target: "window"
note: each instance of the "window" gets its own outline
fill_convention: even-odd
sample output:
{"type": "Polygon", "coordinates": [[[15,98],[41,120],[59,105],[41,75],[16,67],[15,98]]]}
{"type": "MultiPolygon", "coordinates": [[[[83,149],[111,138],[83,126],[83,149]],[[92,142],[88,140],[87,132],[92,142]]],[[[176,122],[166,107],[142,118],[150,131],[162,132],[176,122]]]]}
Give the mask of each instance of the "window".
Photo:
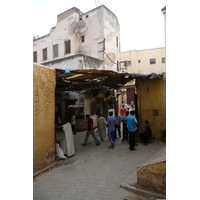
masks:
{"type": "Polygon", "coordinates": [[[81,36],[81,42],[84,42],[84,36],[81,36]]]}
{"type": "Polygon", "coordinates": [[[34,52],[33,53],[33,62],[37,62],[37,51],[36,51],[34,52]]]}
{"type": "Polygon", "coordinates": [[[158,109],[154,109],[156,110],[152,110],[153,116],[158,116],[158,109]]]}
{"type": "Polygon", "coordinates": [[[124,66],[131,66],[131,61],[125,61],[124,64],[124,66]]]}
{"type": "Polygon", "coordinates": [[[118,47],[118,37],[116,35],[116,47],[118,47]]]}
{"type": "Polygon", "coordinates": [[[70,52],[70,40],[66,41],[65,42],[65,54],[69,54],[70,52]]]}
{"type": "Polygon", "coordinates": [[[141,63],[141,60],[138,60],[138,63],[141,63]]]}
{"type": "Polygon", "coordinates": [[[53,46],[53,55],[54,59],[56,57],[58,57],[58,44],[54,45],[53,46]]]}
{"type": "Polygon", "coordinates": [[[165,63],[165,57],[162,58],[162,63],[165,63]]]}
{"type": "Polygon", "coordinates": [[[43,50],[43,60],[47,60],[47,48],[46,48],[44,49],[43,50]]]}
{"type": "Polygon", "coordinates": [[[88,15],[86,15],[86,18],[88,18],[88,15]]]}
{"type": "Polygon", "coordinates": [[[156,60],[157,59],[154,58],[150,59],[150,64],[156,64],[156,60]]]}

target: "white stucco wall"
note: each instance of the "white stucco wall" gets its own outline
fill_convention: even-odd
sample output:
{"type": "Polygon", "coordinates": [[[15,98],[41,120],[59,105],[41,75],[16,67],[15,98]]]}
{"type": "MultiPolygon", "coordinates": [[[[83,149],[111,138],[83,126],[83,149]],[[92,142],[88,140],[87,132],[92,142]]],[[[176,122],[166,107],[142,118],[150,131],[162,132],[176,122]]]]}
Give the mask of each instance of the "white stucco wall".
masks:
{"type": "Polygon", "coordinates": [[[115,64],[120,58],[120,27],[119,22],[117,18],[114,14],[110,12],[106,9],[104,9],[104,18],[103,16],[104,23],[104,27],[105,45],[105,52],[108,54],[104,54],[105,68],[105,70],[110,70],[117,71],[117,64],[115,64]],[[116,44],[116,36],[118,39],[118,44],[116,44]]]}
{"type": "Polygon", "coordinates": [[[80,44],[81,40],[79,35],[75,31],[76,24],[79,22],[79,15],[76,13],[74,13],[69,16],[58,23],[56,25],[54,29],[51,29],[50,33],[46,36],[33,42],[33,52],[37,50],[37,62],[39,63],[43,63],[49,61],[56,60],[62,58],[68,57],[76,54],[79,48],[80,48],[80,44]],[[69,54],[65,54],[65,42],[67,39],[71,41],[70,49],[70,53],[69,54]],[[58,57],[54,58],[53,57],[53,45],[56,45],[54,44],[58,44],[58,57]],[[42,49],[47,48],[47,60],[43,61],[42,55],[43,55],[42,49]]]}
{"type": "Polygon", "coordinates": [[[51,67],[55,69],[61,69],[65,70],[67,67],[69,70],[84,69],[96,69],[100,70],[103,69],[103,61],[100,60],[92,57],[81,54],[76,54],[76,55],[68,57],[67,59],[58,59],[52,62],[47,62],[42,64],[51,67]]]}
{"type": "MultiPolygon", "coordinates": [[[[86,13],[82,14],[81,17],[83,22],[86,23],[86,27],[84,32],[80,35],[84,35],[86,41],[81,43],[80,53],[83,53],[90,56],[97,58],[99,58],[98,53],[98,43],[102,42],[104,38],[103,31],[103,23],[101,19],[102,19],[103,12],[102,14],[102,8],[98,8],[100,9],[95,9],[86,13]],[[100,19],[99,21],[98,19],[98,15],[100,19]]],[[[102,59],[101,57],[100,59],[102,59]]]]}
{"type": "MultiPolygon", "coordinates": [[[[116,36],[118,37],[118,41],[120,41],[120,29],[118,20],[114,13],[113,13],[104,6],[103,5],[86,13],[79,13],[78,9],[73,8],[67,11],[60,14],[58,22],[54,28],[52,28],[49,34],[33,42],[33,52],[37,51],[37,63],[44,64],[51,61],[59,60],[62,58],[67,58],[78,54],[82,54],[90,56],[104,61],[102,69],[114,70],[115,72],[117,69],[117,65],[112,62],[115,62],[116,64],[119,57],[119,43],[117,48],[116,45],[116,36]],[[65,41],[70,39],[70,53],[65,55],[65,41]],[[58,44],[58,57],[53,58],[53,45],[55,45],[58,44]],[[105,37],[105,48],[106,52],[113,61],[111,62],[103,52],[103,42],[105,37]],[[43,60],[43,49],[47,47],[47,60],[43,60]],[[81,42],[81,36],[84,36],[84,42],[81,42]]],[[[82,66],[80,62],[75,59],[73,60],[71,59],[68,64],[70,64],[63,68],[70,68],[77,69],[82,66]]],[[[62,62],[59,61],[56,67],[54,63],[54,68],[60,68],[63,69],[62,62]]],[[[87,61],[84,66],[87,67],[87,61]]],[[[81,63],[85,62],[82,59],[81,63]]],[[[51,64],[48,64],[49,67],[51,64]]]]}

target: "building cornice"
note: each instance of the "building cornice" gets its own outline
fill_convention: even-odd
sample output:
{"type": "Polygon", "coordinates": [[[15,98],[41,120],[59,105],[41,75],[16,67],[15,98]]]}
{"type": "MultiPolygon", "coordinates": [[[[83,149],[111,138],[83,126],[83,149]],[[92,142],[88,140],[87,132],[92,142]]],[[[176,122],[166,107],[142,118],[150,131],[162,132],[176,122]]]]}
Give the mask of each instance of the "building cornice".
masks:
{"type": "Polygon", "coordinates": [[[94,59],[99,62],[104,62],[104,61],[90,56],[83,54],[77,54],[75,55],[70,56],[62,58],[61,58],[54,60],[52,60],[45,62],[40,63],[43,65],[54,64],[55,64],[55,63],[64,61],[77,58],[78,57],[82,57],[92,59],[94,59]]]}

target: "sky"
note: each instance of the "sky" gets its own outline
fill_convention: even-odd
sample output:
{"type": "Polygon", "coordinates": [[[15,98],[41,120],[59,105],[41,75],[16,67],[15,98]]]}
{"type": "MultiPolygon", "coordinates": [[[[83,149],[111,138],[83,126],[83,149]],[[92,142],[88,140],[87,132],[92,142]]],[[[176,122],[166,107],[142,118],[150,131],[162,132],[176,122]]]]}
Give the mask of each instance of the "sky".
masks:
{"type": "Polygon", "coordinates": [[[118,18],[120,25],[120,29],[121,51],[137,50],[154,48],[165,47],[164,30],[164,16],[160,10],[166,5],[166,0],[125,0],[116,1],[110,0],[89,0],[85,1],[81,0],[75,0],[71,1],[67,0],[33,0],[33,22],[32,26],[33,30],[33,34],[40,37],[44,35],[49,34],[50,29],[56,25],[57,21],[57,15],[73,7],[76,7],[85,13],[103,4],[114,13],[118,18]]]}

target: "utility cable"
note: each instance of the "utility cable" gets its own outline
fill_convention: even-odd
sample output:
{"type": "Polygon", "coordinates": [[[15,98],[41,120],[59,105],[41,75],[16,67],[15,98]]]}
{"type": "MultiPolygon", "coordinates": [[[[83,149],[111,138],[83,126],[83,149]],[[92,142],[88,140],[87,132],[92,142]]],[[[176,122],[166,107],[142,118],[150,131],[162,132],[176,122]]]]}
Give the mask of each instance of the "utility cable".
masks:
{"type": "Polygon", "coordinates": [[[105,51],[104,52],[111,62],[112,62],[117,65],[118,64],[114,62],[108,55],[105,51]]]}

